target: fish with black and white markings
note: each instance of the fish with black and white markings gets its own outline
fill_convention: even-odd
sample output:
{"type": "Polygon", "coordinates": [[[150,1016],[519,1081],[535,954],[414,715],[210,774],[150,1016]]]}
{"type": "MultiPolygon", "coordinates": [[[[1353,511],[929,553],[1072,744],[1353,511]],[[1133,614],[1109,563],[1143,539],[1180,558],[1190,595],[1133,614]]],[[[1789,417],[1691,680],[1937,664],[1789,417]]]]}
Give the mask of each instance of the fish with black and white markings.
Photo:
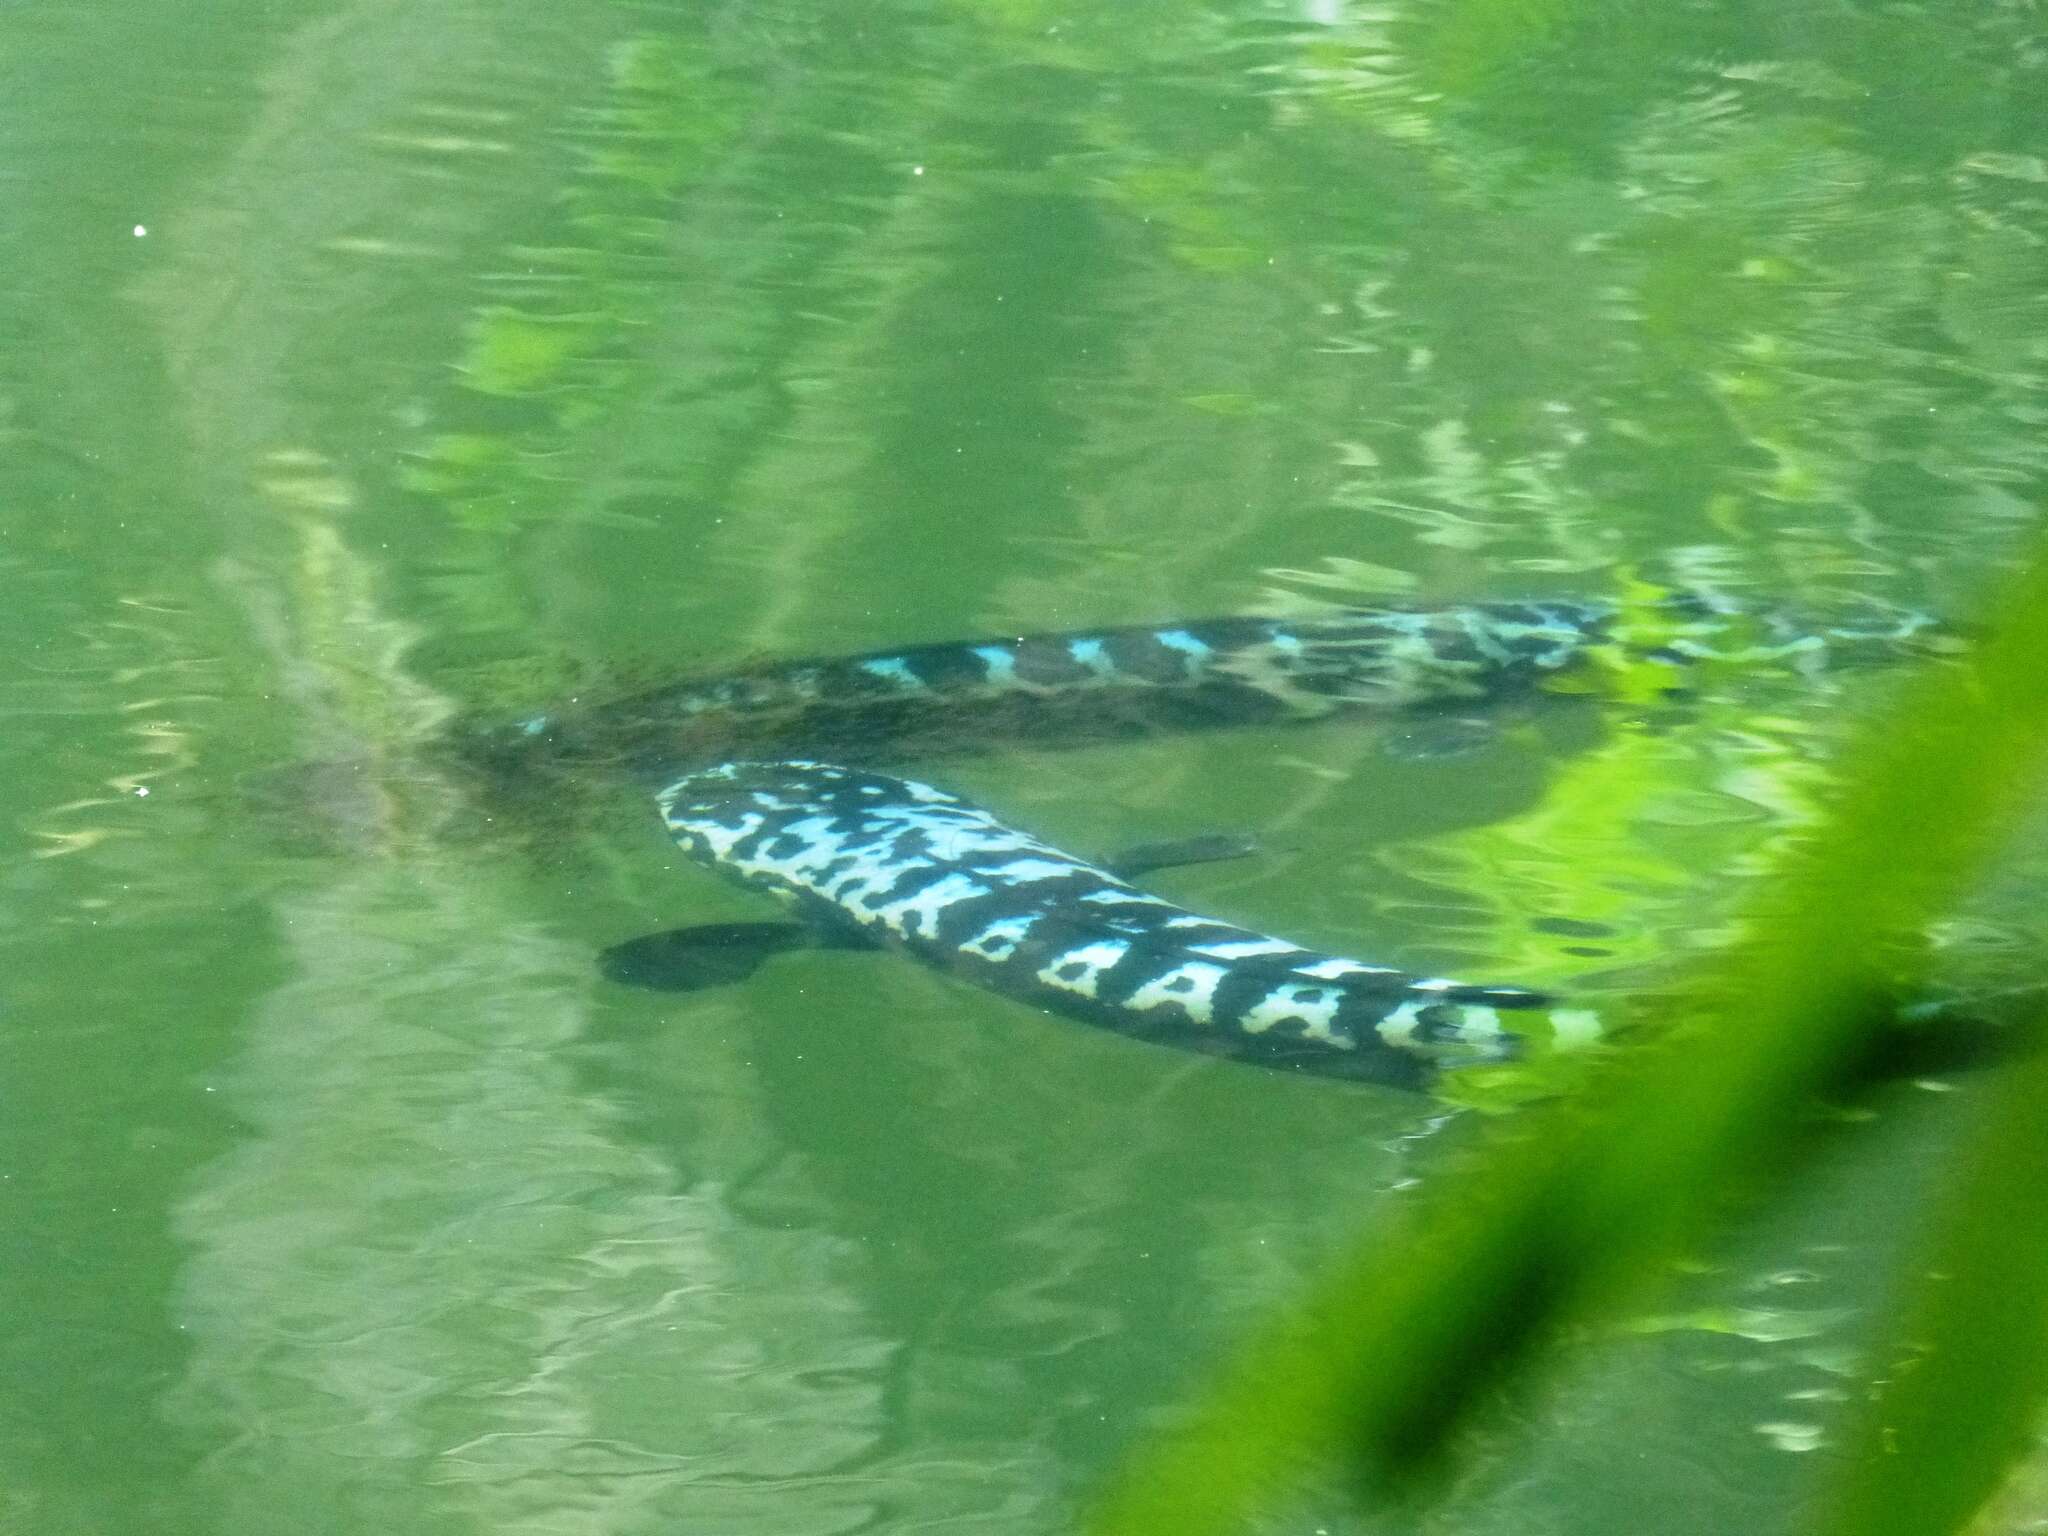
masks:
{"type": "Polygon", "coordinates": [[[1127,1034],[1287,1068],[1417,1087],[1439,1067],[1508,1059],[1517,1044],[1504,1019],[1544,1011],[1558,1037],[1598,1032],[1591,1014],[1559,1008],[1539,991],[1427,977],[1320,952],[1191,912],[1012,827],[938,787],[863,769],[805,760],[727,762],[680,778],[658,794],[664,822],[680,848],[723,873],[794,902],[801,917],[878,940],[992,990],[1127,1034]]]}

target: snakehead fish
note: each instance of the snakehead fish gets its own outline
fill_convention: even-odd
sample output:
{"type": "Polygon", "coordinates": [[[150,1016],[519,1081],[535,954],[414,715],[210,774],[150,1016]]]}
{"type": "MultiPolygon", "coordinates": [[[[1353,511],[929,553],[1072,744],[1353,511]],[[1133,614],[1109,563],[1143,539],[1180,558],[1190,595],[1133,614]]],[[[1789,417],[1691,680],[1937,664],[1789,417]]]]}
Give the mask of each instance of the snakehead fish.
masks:
{"type": "Polygon", "coordinates": [[[1677,687],[1685,665],[1704,658],[1787,659],[1798,665],[1905,649],[1934,624],[1923,615],[1884,609],[1866,622],[1802,625],[1780,616],[1744,613],[1698,594],[1679,594],[1634,604],[1594,601],[1506,601],[1432,609],[1350,608],[1294,619],[1231,617],[970,640],[782,662],[540,715],[477,733],[464,743],[470,757],[495,770],[621,768],[651,783],[688,768],[736,758],[821,757],[860,764],[983,749],[1009,741],[1054,745],[1173,731],[1320,719],[1344,711],[1466,707],[1531,693],[1606,659],[1667,665],[1677,687]]]}
{"type": "Polygon", "coordinates": [[[1193,913],[1011,827],[943,789],[878,772],[805,760],[728,762],[679,778],[658,793],[665,826],[686,853],[743,883],[790,899],[807,919],[875,938],[982,986],[1119,1032],[1299,1070],[1415,1086],[1439,1066],[1504,1059],[1515,1049],[1503,1017],[1543,1009],[1561,1034],[1592,1032],[1591,1015],[1553,1008],[1541,992],[1422,976],[1323,953],[1193,913]]]}

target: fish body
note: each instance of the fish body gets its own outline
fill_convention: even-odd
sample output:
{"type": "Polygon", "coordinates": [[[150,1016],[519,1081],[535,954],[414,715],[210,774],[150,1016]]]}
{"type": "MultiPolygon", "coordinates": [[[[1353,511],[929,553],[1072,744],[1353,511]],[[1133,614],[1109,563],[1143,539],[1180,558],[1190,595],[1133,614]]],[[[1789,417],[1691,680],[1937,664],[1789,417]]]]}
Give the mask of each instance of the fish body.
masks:
{"type": "Polygon", "coordinates": [[[1318,719],[1344,710],[1468,704],[1511,696],[1572,665],[1605,638],[1614,609],[1598,604],[1530,601],[1427,610],[1351,609],[1304,619],[1230,617],[959,641],[781,662],[533,717],[488,732],[475,746],[500,761],[611,765],[648,777],[725,760],[820,756],[841,762],[883,761],[978,750],[1006,742],[1087,742],[1174,731],[1318,719]]]}
{"type": "Polygon", "coordinates": [[[958,641],[772,663],[491,727],[467,741],[470,756],[502,774],[532,769],[617,768],[654,785],[685,769],[739,759],[821,758],[843,763],[888,763],[1022,743],[1064,745],[1175,731],[1317,720],[1343,712],[1470,708],[1536,692],[1605,658],[1668,667],[1675,688],[1690,664],[1708,657],[1771,658],[1815,666],[1842,654],[1895,653],[1933,623],[1923,615],[1885,610],[1858,622],[1800,625],[1778,616],[1746,614],[1694,593],[1627,604],[1608,601],[1505,601],[1425,609],[1354,607],[1302,618],[1227,617],[958,641]]]}
{"type": "Polygon", "coordinates": [[[1441,1065],[1504,1059],[1515,1049],[1502,1017],[1551,1007],[1546,995],[1521,988],[1467,984],[1330,955],[1194,913],[1007,825],[944,789],[866,769],[804,760],[727,762],[684,776],[658,793],[663,821],[679,846],[695,858],[750,886],[790,899],[811,921],[843,925],[992,990],[1128,1034],[1302,1070],[1413,1086],[1441,1065]]]}
{"type": "MultiPolygon", "coordinates": [[[[1050,746],[1154,731],[1307,720],[1355,709],[1394,711],[1479,705],[1552,686],[1583,688],[1570,674],[1607,665],[1628,698],[1685,687],[1686,668],[1711,659],[1806,669],[1956,648],[1952,632],[1923,614],[1873,607],[1822,623],[1745,613],[1699,595],[1655,595],[1630,602],[1504,602],[1431,610],[1353,608],[1309,618],[1225,618],[948,643],[785,662],[546,715],[483,735],[483,759],[495,766],[620,766],[656,784],[667,830],[693,856],[737,879],[791,900],[812,928],[841,944],[886,943],[1004,994],[1131,1034],[1320,1073],[1414,1084],[1441,1064],[1502,1059],[1515,1053],[1509,1019],[1542,1026],[1560,1043],[1599,1033],[1594,1017],[1524,988],[1467,984],[1333,956],[1184,910],[1104,868],[1045,844],[943,790],[878,770],[889,759],[989,748],[1010,740],[1050,746]]],[[[747,924],[658,935],[608,951],[609,975],[682,990],[742,978],[763,958],[802,941],[777,925],[747,924]]]]}

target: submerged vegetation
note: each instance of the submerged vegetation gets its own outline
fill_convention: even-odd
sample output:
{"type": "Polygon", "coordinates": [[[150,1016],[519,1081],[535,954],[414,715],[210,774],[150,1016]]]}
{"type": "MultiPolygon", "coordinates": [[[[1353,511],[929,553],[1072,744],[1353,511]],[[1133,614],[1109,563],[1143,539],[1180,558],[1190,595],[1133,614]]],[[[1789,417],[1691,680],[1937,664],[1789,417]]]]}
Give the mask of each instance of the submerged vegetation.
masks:
{"type": "MultiPolygon", "coordinates": [[[[1744,937],[1661,1003],[1666,1038],[1586,1075],[1571,1101],[1524,1113],[1393,1221],[1382,1220],[1294,1311],[1251,1347],[1184,1429],[1136,1457],[1091,1528],[1097,1536],[1194,1536],[1238,1530],[1306,1465],[1347,1467],[1380,1493],[1414,1490],[1456,1456],[1460,1433],[1503,1385],[1528,1370],[1576,1327],[1621,1319],[1643,1289],[1738,1204],[1795,1178],[1815,1147],[1817,1104],[1844,1091],[1897,1029],[1896,1002],[1930,975],[1924,934],[1982,875],[2037,797],[2048,755],[2048,541],[2038,541],[2031,566],[1991,606],[1991,637],[1970,663],[1923,676],[1861,740],[1824,825],[1789,853],[1750,911],[1744,937]]],[[[2048,1062],[2038,1054],[1979,1084],[1976,1129],[1911,1260],[1834,1488],[1809,1527],[1831,1536],[1944,1536],[1967,1522],[2031,1446],[2048,1375],[2048,1062]]]]}

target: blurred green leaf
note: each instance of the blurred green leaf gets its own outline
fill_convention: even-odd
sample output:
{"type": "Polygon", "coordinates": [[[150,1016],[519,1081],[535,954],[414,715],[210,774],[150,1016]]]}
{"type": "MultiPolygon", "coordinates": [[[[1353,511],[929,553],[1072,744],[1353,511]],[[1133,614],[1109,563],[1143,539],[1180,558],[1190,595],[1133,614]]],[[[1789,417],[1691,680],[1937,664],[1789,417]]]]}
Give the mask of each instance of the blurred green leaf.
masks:
{"type": "Polygon", "coordinates": [[[1192,1536],[1235,1529],[1304,1468],[1346,1461],[1382,1490],[1412,1483],[1442,1462],[1450,1435],[1545,1342],[1653,1275],[1736,1196],[1795,1171],[1810,1135],[1813,1098],[1843,1081],[1890,1023],[1899,944],[1959,895],[2035,787],[2048,721],[2048,560],[2037,557],[1991,610],[2001,623],[1970,663],[1922,676],[1847,760],[1856,768],[1829,822],[1750,916],[1746,938],[1699,978],[1669,1036],[1594,1073],[1577,1099],[1510,1120],[1467,1166],[1387,1219],[1289,1317],[1248,1351],[1182,1431],[1139,1454],[1090,1526],[1097,1536],[1192,1536]]]}
{"type": "Polygon", "coordinates": [[[2048,1056],[2038,1056],[1999,1083],[1936,1219],[1933,1238],[1916,1258],[1917,1283],[1889,1341],[1894,1368],[1857,1426],[1852,1468],[1819,1527],[1824,1536],[1943,1536],[1964,1524],[1997,1488],[2006,1470],[2029,1450],[2048,1385],[2048,1056]]]}

